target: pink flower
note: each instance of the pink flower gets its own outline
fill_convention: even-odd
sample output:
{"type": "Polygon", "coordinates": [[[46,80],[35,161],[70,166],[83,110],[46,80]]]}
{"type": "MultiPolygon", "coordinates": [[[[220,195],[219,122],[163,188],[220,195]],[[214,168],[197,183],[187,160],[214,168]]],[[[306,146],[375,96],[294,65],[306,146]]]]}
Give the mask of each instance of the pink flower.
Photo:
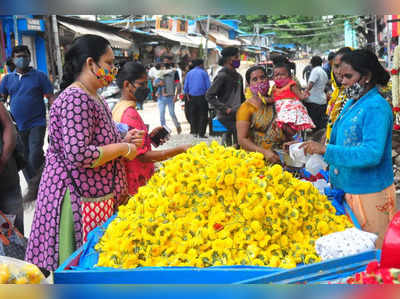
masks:
{"type": "Polygon", "coordinates": [[[375,276],[371,276],[369,277],[364,277],[363,282],[365,284],[378,284],[378,282],[375,276]]]}
{"type": "Polygon", "coordinates": [[[381,275],[383,282],[383,283],[388,284],[393,284],[393,278],[389,270],[390,269],[384,268],[386,269],[380,269],[380,271],[379,271],[381,275]]]}
{"type": "Polygon", "coordinates": [[[397,131],[398,130],[400,130],[400,125],[395,124],[393,127],[393,129],[397,131]]]}

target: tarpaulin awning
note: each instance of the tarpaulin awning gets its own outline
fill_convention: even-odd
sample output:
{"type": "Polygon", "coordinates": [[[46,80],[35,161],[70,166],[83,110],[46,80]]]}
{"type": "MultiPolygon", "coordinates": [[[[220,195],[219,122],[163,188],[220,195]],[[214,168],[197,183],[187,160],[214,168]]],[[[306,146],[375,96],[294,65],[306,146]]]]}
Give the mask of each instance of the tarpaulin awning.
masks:
{"type": "MultiPolygon", "coordinates": [[[[183,34],[166,31],[156,30],[158,31],[154,31],[156,34],[167,39],[180,43],[183,46],[197,48],[202,44],[204,48],[206,39],[202,36],[187,35],[183,34]]],[[[209,40],[207,46],[210,49],[216,48],[216,44],[209,40]]]]}
{"type": "Polygon", "coordinates": [[[58,23],[67,28],[73,31],[78,35],[91,34],[102,36],[110,42],[112,48],[127,49],[129,49],[132,45],[134,43],[113,33],[109,32],[105,32],[97,29],[85,27],[78,25],[69,23],[62,21],[58,21],[58,23]]]}
{"type": "Polygon", "coordinates": [[[230,39],[223,34],[218,32],[209,33],[209,37],[210,35],[212,39],[214,39],[216,44],[224,46],[241,46],[241,42],[237,40],[231,39],[230,39]]]}

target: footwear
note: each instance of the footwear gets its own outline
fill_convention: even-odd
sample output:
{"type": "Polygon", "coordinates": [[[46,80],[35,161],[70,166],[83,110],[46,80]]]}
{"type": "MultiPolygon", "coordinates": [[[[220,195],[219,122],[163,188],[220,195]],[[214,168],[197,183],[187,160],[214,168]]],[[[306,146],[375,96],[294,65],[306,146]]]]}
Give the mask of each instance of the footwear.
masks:
{"type": "Polygon", "coordinates": [[[180,134],[181,134],[182,130],[182,128],[181,127],[177,127],[177,133],[180,134]]]}

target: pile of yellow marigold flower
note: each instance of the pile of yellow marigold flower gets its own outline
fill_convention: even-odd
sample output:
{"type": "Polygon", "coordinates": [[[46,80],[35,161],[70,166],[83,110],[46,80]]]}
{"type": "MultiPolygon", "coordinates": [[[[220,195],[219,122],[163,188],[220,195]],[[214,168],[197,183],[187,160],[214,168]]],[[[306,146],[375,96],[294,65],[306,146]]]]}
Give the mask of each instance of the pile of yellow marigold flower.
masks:
{"type": "Polygon", "coordinates": [[[256,265],[287,268],[292,268],[301,263],[309,264],[320,260],[314,249],[314,241],[321,236],[353,226],[345,216],[335,216],[335,207],[310,183],[297,180],[288,172],[284,171],[280,165],[266,166],[263,155],[224,147],[213,141],[210,147],[202,143],[164,163],[163,167],[152,177],[146,186],[141,187],[136,195],[129,200],[128,204],[119,208],[118,215],[110,224],[95,249],[99,252],[98,266],[121,268],[132,268],[144,266],[189,266],[202,267],[226,265],[256,265]]]}

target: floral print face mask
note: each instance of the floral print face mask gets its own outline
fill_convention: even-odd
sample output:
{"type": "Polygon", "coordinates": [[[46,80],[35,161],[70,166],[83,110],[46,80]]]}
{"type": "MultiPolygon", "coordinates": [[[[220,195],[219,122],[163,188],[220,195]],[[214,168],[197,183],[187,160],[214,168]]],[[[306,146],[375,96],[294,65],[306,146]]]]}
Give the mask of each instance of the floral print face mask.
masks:
{"type": "Polygon", "coordinates": [[[98,79],[102,81],[104,87],[107,86],[115,80],[116,75],[118,71],[119,70],[115,67],[112,68],[111,71],[106,68],[102,67],[100,67],[97,63],[96,65],[100,68],[94,73],[97,78],[98,79]]]}

